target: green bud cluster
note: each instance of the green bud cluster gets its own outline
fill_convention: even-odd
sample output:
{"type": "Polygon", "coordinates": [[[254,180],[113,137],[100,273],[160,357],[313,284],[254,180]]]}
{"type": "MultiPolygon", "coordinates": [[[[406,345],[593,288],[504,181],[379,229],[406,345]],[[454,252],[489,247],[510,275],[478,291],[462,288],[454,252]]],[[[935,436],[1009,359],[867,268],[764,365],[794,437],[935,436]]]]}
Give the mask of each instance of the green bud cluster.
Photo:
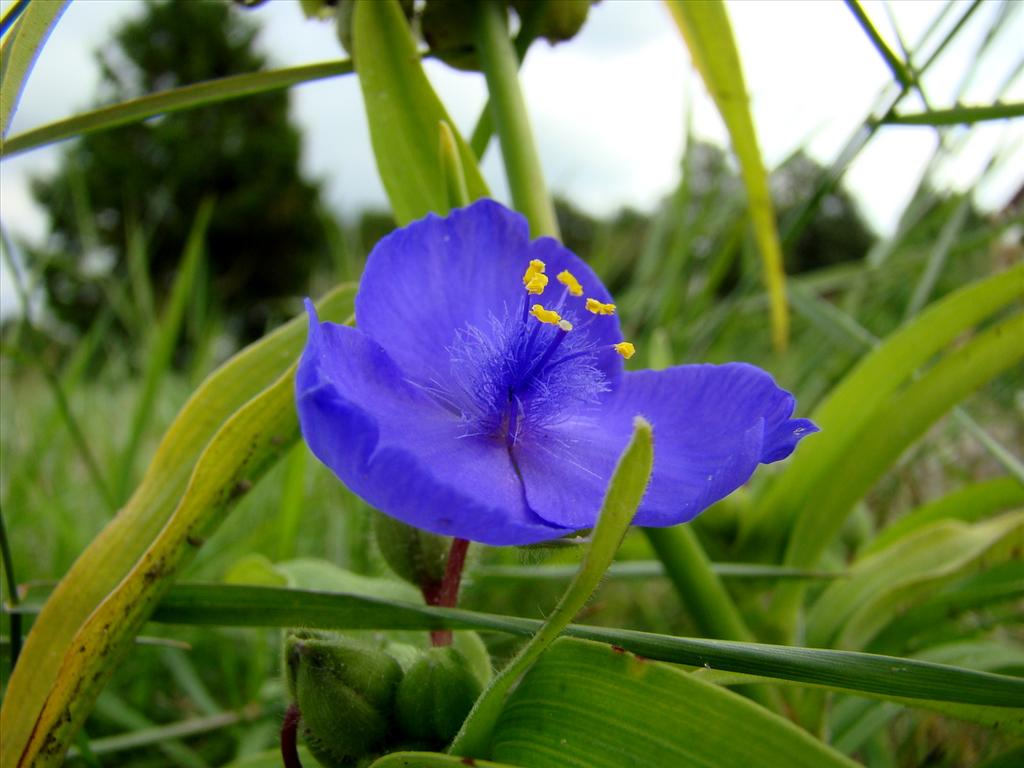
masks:
{"type": "Polygon", "coordinates": [[[457,645],[424,649],[395,644],[381,648],[340,634],[301,630],[291,633],[285,640],[284,661],[289,693],[300,709],[299,734],[318,761],[329,768],[344,768],[379,753],[408,748],[442,749],[455,736],[489,678],[490,670],[482,642],[472,633],[460,633],[457,645]]]}
{"type": "MultiPolygon", "coordinates": [[[[433,55],[455,68],[472,71],[480,70],[480,65],[475,48],[474,17],[479,0],[426,0],[418,10],[413,0],[400,0],[400,5],[413,30],[418,33],[433,55]]],[[[586,20],[592,0],[510,0],[506,5],[519,16],[521,25],[529,25],[534,36],[546,38],[552,44],[569,40],[577,34],[586,20]]],[[[338,40],[350,55],[354,56],[352,40],[352,22],[355,0],[299,0],[307,17],[326,17],[334,10],[338,40]]]]}

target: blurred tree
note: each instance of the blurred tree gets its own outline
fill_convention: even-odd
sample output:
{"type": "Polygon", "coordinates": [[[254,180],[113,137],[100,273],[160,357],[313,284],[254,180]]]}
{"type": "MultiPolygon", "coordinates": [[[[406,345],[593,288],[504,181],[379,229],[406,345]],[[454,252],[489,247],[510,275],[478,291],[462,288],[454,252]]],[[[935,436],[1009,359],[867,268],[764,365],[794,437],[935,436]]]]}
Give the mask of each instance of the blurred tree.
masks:
{"type": "MultiPolygon", "coordinates": [[[[155,296],[164,295],[180,260],[186,239],[203,198],[212,197],[216,206],[206,239],[205,291],[211,304],[224,311],[229,328],[245,338],[260,334],[270,320],[286,311],[280,300],[304,291],[312,268],[326,264],[326,236],[318,215],[319,188],[299,175],[300,135],[288,120],[288,94],[279,92],[177,114],[117,130],[86,135],[65,153],[61,167],[52,178],[34,180],[34,196],[49,211],[52,236],[44,252],[33,254],[45,264],[45,283],[50,305],[62,320],[84,328],[109,292],[103,285],[126,274],[127,242],[141,239],[155,296]]],[[[146,5],[144,14],[119,27],[110,46],[99,52],[103,100],[120,101],[193,82],[259,70],[267,62],[254,48],[256,28],[218,0],[163,0],[146,5]]]]}
{"type": "MultiPolygon", "coordinates": [[[[875,240],[875,236],[866,223],[856,202],[843,185],[838,185],[821,199],[812,216],[807,222],[792,245],[785,250],[784,259],[787,273],[794,274],[863,258],[875,240]]],[[[797,209],[810,199],[828,171],[802,151],[798,151],[771,174],[771,188],[779,220],[784,221],[797,209]]]]}

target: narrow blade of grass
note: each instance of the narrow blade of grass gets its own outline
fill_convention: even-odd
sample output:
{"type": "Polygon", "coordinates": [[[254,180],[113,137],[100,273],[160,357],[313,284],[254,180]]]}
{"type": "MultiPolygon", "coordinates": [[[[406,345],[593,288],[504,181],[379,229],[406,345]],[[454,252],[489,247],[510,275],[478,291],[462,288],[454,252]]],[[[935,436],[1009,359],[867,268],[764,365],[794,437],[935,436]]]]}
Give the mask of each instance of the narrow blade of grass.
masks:
{"type": "Polygon", "coordinates": [[[353,73],[353,64],[346,59],[284,69],[239,75],[189,85],[143,96],[126,102],[99,108],[18,134],[5,141],[0,149],[0,157],[7,157],[39,147],[78,136],[143,121],[149,118],[276,90],[281,90],[303,83],[353,73]]]}

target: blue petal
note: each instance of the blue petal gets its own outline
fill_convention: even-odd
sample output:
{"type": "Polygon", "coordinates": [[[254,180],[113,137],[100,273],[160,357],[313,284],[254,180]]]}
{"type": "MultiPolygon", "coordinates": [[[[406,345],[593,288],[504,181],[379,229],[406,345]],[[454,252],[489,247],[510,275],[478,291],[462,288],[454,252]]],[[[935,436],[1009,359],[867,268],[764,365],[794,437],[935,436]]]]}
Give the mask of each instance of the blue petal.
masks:
{"type": "MultiPolygon", "coordinates": [[[[432,214],[396,231],[381,240],[370,254],[356,300],[356,323],[363,332],[383,347],[408,377],[421,382],[440,381],[450,375],[448,350],[459,332],[468,326],[489,330],[492,317],[502,318],[506,311],[516,313],[525,294],[522,277],[530,259],[544,260],[551,283],[541,297],[529,297],[551,308],[564,293],[555,276],[566,268],[578,278],[585,290],[584,298],[567,297],[567,312],[583,320],[586,296],[611,303],[610,295],[589,266],[550,237],[531,241],[525,218],[486,198],[453,212],[445,219],[432,214]]],[[[622,340],[617,318],[585,316],[594,319],[585,328],[598,344],[612,344],[622,340]]],[[[602,353],[599,364],[613,386],[621,375],[622,361],[612,352],[602,353]]]]}
{"type": "Polygon", "coordinates": [[[517,447],[516,457],[531,509],[550,523],[576,529],[593,525],[616,460],[630,437],[634,415],[644,415],[654,427],[654,467],[650,483],[634,523],[661,527],[687,521],[746,482],[760,463],[769,463],[787,457],[800,439],[818,429],[806,419],[790,419],[795,404],[792,395],[778,387],[767,373],[751,365],[735,363],[721,366],[699,365],[626,373],[620,386],[601,407],[588,415],[528,436],[517,447]]]}
{"type": "Polygon", "coordinates": [[[318,321],[311,306],[309,338],[296,374],[297,406],[303,435],[312,452],[358,495],[383,512],[422,529],[496,545],[532,543],[557,537],[570,531],[544,523],[531,513],[524,503],[522,489],[503,441],[461,436],[459,420],[408,381],[383,349],[359,330],[318,321]]]}

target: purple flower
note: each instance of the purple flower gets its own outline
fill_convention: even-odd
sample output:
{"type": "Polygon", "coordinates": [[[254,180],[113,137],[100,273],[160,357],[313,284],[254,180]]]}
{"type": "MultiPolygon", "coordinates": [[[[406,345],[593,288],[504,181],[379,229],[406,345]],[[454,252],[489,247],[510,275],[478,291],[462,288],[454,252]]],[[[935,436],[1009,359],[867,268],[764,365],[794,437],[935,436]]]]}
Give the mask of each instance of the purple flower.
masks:
{"type": "Polygon", "coordinates": [[[635,520],[636,525],[665,526],[685,522],[747,481],[758,465],[786,458],[800,439],[818,429],[808,420],[790,418],[796,401],[762,370],[743,363],[680,366],[661,371],[624,372],[623,359],[632,355],[632,345],[623,341],[611,296],[587,264],[550,237],[530,241],[525,218],[494,202],[484,199],[442,218],[432,214],[383,238],[370,255],[355,304],[357,328],[319,322],[310,303],[310,335],[296,375],[297,405],[303,434],[313,453],[353,491],[382,512],[428,531],[496,545],[518,545],[553,539],[594,525],[611,473],[632,432],[632,417],[643,414],[654,426],[655,462],[651,480],[635,520]]]}

